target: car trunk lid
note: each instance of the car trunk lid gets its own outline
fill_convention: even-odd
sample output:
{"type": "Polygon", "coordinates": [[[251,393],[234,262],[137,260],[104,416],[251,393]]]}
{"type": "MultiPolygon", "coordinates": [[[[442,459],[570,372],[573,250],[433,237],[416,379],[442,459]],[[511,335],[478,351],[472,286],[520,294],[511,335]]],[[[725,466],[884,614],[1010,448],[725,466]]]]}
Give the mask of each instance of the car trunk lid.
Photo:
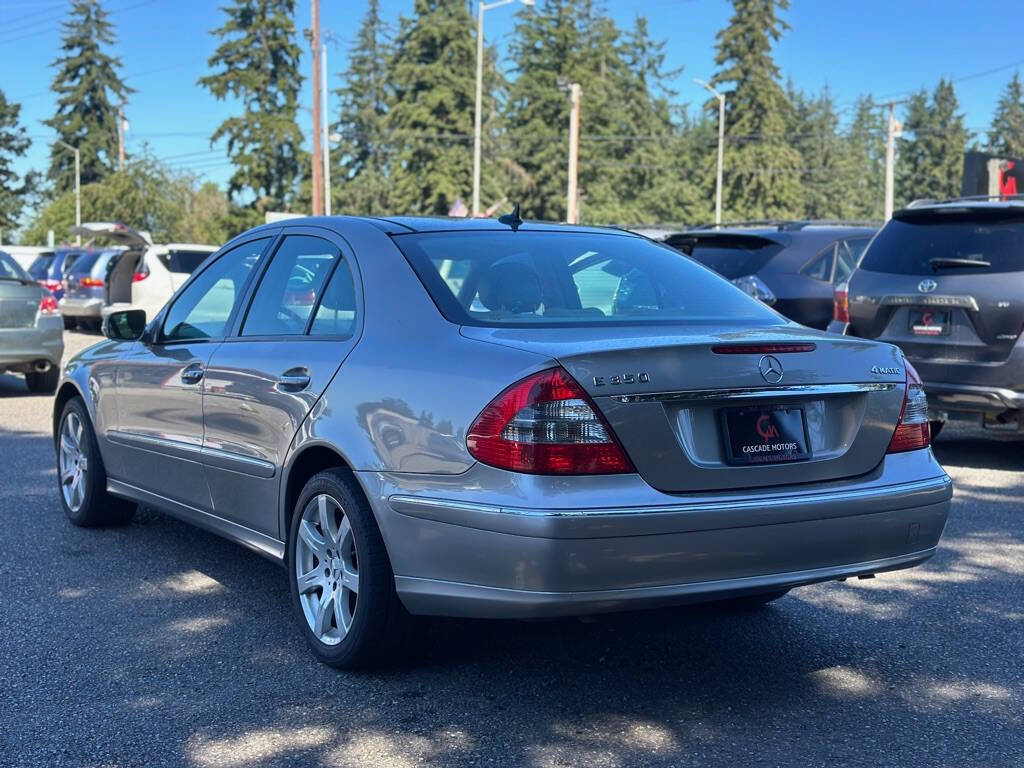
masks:
{"type": "Polygon", "coordinates": [[[42,290],[35,282],[27,283],[4,279],[0,281],[0,329],[14,329],[29,328],[35,325],[37,315],[42,294],[42,290]]]}
{"type": "Polygon", "coordinates": [[[901,354],[894,347],[816,332],[791,324],[769,329],[737,332],[734,328],[699,328],[637,327],[631,328],[497,329],[463,327],[464,336],[548,355],[565,368],[595,401],[640,474],[654,487],[670,493],[770,486],[831,480],[868,473],[882,460],[900,415],[905,387],[905,372],[901,354]],[[787,423],[800,432],[805,455],[796,460],[777,460],[786,452],[770,447],[790,442],[783,433],[787,423]],[[773,417],[761,425],[763,415],[776,411],[790,415],[787,421],[773,417]]]}

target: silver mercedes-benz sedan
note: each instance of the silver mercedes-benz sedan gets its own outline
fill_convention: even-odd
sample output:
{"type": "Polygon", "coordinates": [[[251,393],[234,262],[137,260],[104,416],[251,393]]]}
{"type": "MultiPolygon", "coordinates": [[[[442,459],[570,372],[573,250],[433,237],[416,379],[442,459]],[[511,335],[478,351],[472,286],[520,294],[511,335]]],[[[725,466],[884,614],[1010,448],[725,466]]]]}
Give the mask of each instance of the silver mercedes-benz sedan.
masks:
{"type": "Polygon", "coordinates": [[[925,396],[917,375],[895,346],[814,331],[792,323],[715,274],[669,248],[618,230],[499,220],[334,217],[291,220],[250,230],[211,255],[149,324],[140,310],[113,313],[104,323],[107,338],[67,364],[55,401],[54,430],[61,501],[73,524],[124,523],[140,503],[219,533],[285,565],[301,630],[318,659],[344,668],[386,659],[410,614],[505,618],[553,617],[724,599],[750,606],[776,599],[795,586],[915,566],[933,555],[947,518],[952,484],[930,451],[925,396]]]}

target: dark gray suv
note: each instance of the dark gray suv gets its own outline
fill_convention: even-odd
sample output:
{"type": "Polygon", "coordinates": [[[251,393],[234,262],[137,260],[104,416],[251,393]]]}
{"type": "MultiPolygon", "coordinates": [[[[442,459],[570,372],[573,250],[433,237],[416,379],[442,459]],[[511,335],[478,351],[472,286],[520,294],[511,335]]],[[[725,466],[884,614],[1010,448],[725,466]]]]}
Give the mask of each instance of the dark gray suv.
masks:
{"type": "Polygon", "coordinates": [[[961,199],[942,202],[926,201],[897,212],[873,240],[847,284],[836,290],[835,317],[828,330],[898,344],[925,381],[934,431],[952,414],[981,416],[985,426],[1014,425],[1024,430],[1024,343],[1021,339],[1024,328],[1024,200],[961,199]]]}

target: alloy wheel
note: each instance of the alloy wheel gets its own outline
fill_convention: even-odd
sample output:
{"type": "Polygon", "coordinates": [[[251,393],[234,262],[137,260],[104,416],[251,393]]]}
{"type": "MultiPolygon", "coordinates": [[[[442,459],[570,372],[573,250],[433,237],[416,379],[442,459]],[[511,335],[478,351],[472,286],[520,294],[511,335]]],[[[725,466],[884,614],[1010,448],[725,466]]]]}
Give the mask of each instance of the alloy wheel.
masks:
{"type": "Polygon", "coordinates": [[[73,512],[78,512],[84,502],[88,461],[83,447],[84,429],[80,417],[72,411],[67,413],[59,436],[59,466],[61,491],[67,507],[73,512]]]}
{"type": "Polygon", "coordinates": [[[351,628],[357,607],[359,584],[358,560],[351,524],[340,503],[329,494],[319,494],[311,499],[303,510],[296,538],[295,574],[299,599],[307,624],[319,641],[327,645],[335,645],[341,642],[351,628]]]}

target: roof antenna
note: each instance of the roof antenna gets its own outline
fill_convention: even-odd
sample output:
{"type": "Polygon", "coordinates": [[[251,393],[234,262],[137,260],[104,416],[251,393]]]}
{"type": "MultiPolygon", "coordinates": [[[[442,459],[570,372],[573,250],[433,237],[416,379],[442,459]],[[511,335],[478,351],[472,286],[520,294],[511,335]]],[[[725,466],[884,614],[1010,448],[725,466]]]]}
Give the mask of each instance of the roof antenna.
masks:
{"type": "Polygon", "coordinates": [[[514,206],[512,213],[504,215],[499,217],[498,222],[510,226],[513,232],[517,231],[523,221],[520,215],[520,207],[517,202],[514,206]]]}

